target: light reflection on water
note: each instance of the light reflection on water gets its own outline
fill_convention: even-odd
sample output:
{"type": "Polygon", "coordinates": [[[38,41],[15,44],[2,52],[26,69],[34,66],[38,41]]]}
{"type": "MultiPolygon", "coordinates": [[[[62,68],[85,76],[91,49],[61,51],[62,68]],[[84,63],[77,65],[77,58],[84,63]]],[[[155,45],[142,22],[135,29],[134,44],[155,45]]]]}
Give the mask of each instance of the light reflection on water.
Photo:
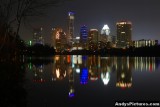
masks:
{"type": "MultiPolygon", "coordinates": [[[[68,95],[64,94],[65,95],[60,97],[64,97],[68,96],[70,98],[82,97],[79,93],[82,93],[80,89],[85,86],[88,87],[84,90],[89,93],[91,93],[86,90],[91,90],[91,88],[97,89],[98,88],[106,89],[106,86],[113,88],[113,96],[115,92],[119,93],[118,88],[128,90],[130,89],[129,95],[132,96],[133,92],[139,88],[135,89],[134,86],[139,87],[135,84],[134,80],[137,81],[137,77],[140,73],[140,75],[139,79],[144,77],[142,76],[147,74],[141,74],[143,72],[144,73],[150,73],[159,72],[160,70],[159,66],[160,64],[160,59],[155,57],[103,57],[92,55],[94,56],[71,55],[73,56],[67,55],[58,55],[53,57],[53,61],[47,64],[41,63],[35,63],[29,62],[27,65],[26,71],[26,75],[27,81],[28,79],[27,85],[33,84],[34,85],[44,84],[53,83],[57,84],[57,86],[61,85],[61,82],[67,83],[68,87],[64,89],[68,89],[64,93],[68,92],[68,95]],[[133,79],[133,74],[137,76],[133,79]],[[92,84],[95,83],[95,86],[91,86],[89,85],[94,85],[92,84]]],[[[102,92],[96,92],[98,93],[102,93],[98,95],[103,95],[103,90],[102,92]]],[[[143,99],[139,96],[137,95],[133,97],[137,97],[141,99],[143,99]]],[[[56,85],[54,90],[62,90],[57,88],[56,89],[56,85]]],[[[43,90],[44,86],[42,85],[41,87],[43,90]]],[[[92,96],[86,95],[86,97],[90,97],[92,96]]],[[[124,98],[128,98],[124,94],[124,98]]],[[[156,98],[160,98],[160,96],[156,96],[156,98]]],[[[98,96],[95,100],[99,100],[98,96]]],[[[152,97],[154,94],[150,96],[147,97],[152,97]]],[[[154,76],[152,76],[152,79],[154,79],[154,76]]],[[[158,86],[158,90],[159,88],[160,86],[158,86]]],[[[105,96],[101,96],[99,97],[103,97],[105,96]]],[[[113,99],[112,96],[111,99],[113,99]]],[[[155,86],[157,85],[152,85],[155,86]]],[[[123,91],[125,90],[120,90],[123,91]]]]}
{"type": "MultiPolygon", "coordinates": [[[[110,57],[90,56],[74,55],[72,56],[68,55],[64,56],[56,55],[58,56],[53,57],[54,62],[49,64],[53,67],[47,72],[51,72],[52,73],[51,78],[45,77],[44,76],[44,67],[45,65],[43,63],[37,64],[28,63],[28,71],[33,72],[33,81],[42,82],[40,81],[44,82],[46,80],[50,81],[55,81],[62,80],[68,77],[70,80],[68,81],[74,81],[74,78],[73,73],[76,73],[80,75],[80,83],[83,84],[87,84],[88,81],[95,81],[99,79],[101,79],[105,86],[106,85],[109,83],[110,77],[110,73],[112,72],[116,72],[117,74],[117,82],[120,81],[124,83],[130,83],[129,87],[131,87],[132,77],[131,79],[132,71],[134,71],[141,72],[139,71],[154,72],[156,68],[157,69],[158,69],[158,65],[155,64],[155,57],[130,57],[132,58],[126,57],[110,57]]],[[[119,86],[121,84],[119,83],[115,86],[119,86]]]]}

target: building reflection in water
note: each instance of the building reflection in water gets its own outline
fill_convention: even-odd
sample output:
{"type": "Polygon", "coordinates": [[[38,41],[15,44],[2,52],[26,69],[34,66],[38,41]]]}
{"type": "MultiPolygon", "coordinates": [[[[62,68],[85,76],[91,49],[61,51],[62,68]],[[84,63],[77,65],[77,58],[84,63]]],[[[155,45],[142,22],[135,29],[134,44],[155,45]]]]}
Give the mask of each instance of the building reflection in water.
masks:
{"type": "Polygon", "coordinates": [[[75,96],[74,82],[74,73],[72,67],[72,61],[71,63],[72,60],[70,55],[67,55],[67,61],[68,69],[69,83],[69,97],[71,98],[75,96]]]}
{"type": "Polygon", "coordinates": [[[89,56],[88,59],[88,64],[89,74],[89,78],[91,81],[95,81],[99,79],[100,77],[100,57],[98,56],[92,55],[94,56],[89,56]]]}
{"type": "Polygon", "coordinates": [[[33,78],[33,82],[37,82],[42,83],[46,81],[44,78],[43,71],[44,73],[44,65],[42,64],[35,64],[35,66],[34,64],[32,68],[33,68],[34,77],[33,78]]]}
{"type": "Polygon", "coordinates": [[[66,57],[59,56],[55,56],[55,61],[54,62],[56,63],[54,63],[52,72],[54,80],[53,78],[52,80],[56,81],[57,80],[63,80],[66,76],[67,75],[66,66],[67,62],[66,61],[66,57]]]}
{"type": "Polygon", "coordinates": [[[116,85],[117,87],[126,88],[130,88],[132,85],[132,76],[131,67],[132,69],[130,62],[131,59],[128,57],[117,57],[117,80],[116,85]]]}
{"type": "Polygon", "coordinates": [[[81,72],[80,73],[80,83],[83,84],[87,84],[88,82],[88,69],[86,68],[82,68],[81,72]]]}
{"type": "Polygon", "coordinates": [[[52,76],[48,77],[45,78],[44,69],[44,64],[34,64],[30,62],[28,64],[28,69],[33,71],[33,81],[43,83],[49,80],[55,81],[60,81],[68,79],[69,87],[68,93],[69,93],[68,97],[74,97],[75,95],[75,89],[74,85],[76,80],[75,79],[74,75],[79,75],[80,83],[80,84],[85,85],[90,81],[96,81],[100,79],[101,79],[104,85],[108,85],[111,80],[111,73],[116,73],[116,87],[127,88],[133,87],[132,86],[132,71],[151,71],[149,72],[155,71],[156,67],[156,61],[155,57],[103,57],[92,55],[92,56],[72,55],[73,56],[67,55],[57,55],[54,57],[54,61],[51,61],[52,72],[52,76]]]}
{"type": "Polygon", "coordinates": [[[67,76],[68,74],[69,86],[69,97],[74,97],[74,91],[75,93],[74,86],[74,73],[72,67],[73,66],[72,61],[72,57],[69,55],[61,55],[63,56],[59,55],[57,55],[56,54],[55,59],[52,70],[53,78],[52,80],[56,81],[59,80],[64,80],[67,76]]]}
{"type": "Polygon", "coordinates": [[[88,71],[87,64],[88,66],[87,61],[88,61],[87,58],[88,60],[87,56],[82,56],[82,61],[83,63],[81,65],[80,78],[80,84],[87,84],[88,82],[89,75],[87,74],[89,74],[88,71]]]}
{"type": "Polygon", "coordinates": [[[134,65],[135,70],[142,71],[151,71],[149,72],[155,71],[156,66],[155,65],[155,57],[134,57],[134,62],[135,60],[134,65]]]}
{"type": "Polygon", "coordinates": [[[80,69],[80,68],[82,64],[82,55],[73,55],[72,58],[72,68],[74,72],[75,70],[77,74],[78,73],[79,74],[81,70],[80,69]]]}
{"type": "Polygon", "coordinates": [[[100,64],[101,78],[104,84],[104,85],[108,85],[108,84],[110,80],[110,74],[112,65],[111,64],[111,58],[107,57],[101,57],[100,61],[101,63],[100,64]]]}

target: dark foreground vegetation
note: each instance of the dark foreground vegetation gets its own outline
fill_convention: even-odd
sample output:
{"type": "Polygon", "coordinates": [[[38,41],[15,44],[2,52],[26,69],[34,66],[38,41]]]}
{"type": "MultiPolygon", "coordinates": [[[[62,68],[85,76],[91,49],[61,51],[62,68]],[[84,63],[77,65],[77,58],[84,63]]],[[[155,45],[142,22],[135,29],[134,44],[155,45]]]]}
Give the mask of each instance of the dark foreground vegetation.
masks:
{"type": "Polygon", "coordinates": [[[36,45],[26,47],[26,50],[24,51],[24,55],[27,56],[39,57],[44,56],[52,56],[56,53],[55,52],[54,48],[49,46],[49,45],[35,44],[36,45]]]}
{"type": "MultiPolygon", "coordinates": [[[[50,47],[45,45],[44,46],[34,46],[31,48],[26,47],[24,41],[19,38],[19,32],[21,28],[22,30],[22,26],[30,25],[32,21],[29,19],[32,19],[32,17],[36,17],[36,19],[35,21],[42,16],[45,16],[46,10],[47,9],[50,7],[57,6],[65,1],[63,0],[0,0],[0,62],[3,61],[18,61],[21,59],[21,55],[33,55],[38,56],[51,55],[47,53],[52,53],[52,51],[50,51],[50,47]],[[41,51],[39,50],[37,49],[41,49],[41,51]],[[32,53],[30,52],[31,50],[32,52],[32,53]]],[[[24,35],[20,35],[21,37],[24,35]]]]}
{"type": "Polygon", "coordinates": [[[25,56],[28,57],[46,57],[55,55],[55,51],[53,47],[51,47],[48,45],[34,44],[36,45],[30,46],[26,45],[24,41],[17,36],[16,39],[14,36],[10,35],[8,35],[7,38],[7,42],[3,43],[0,43],[0,61],[14,61],[21,60],[21,58],[25,56]]]}

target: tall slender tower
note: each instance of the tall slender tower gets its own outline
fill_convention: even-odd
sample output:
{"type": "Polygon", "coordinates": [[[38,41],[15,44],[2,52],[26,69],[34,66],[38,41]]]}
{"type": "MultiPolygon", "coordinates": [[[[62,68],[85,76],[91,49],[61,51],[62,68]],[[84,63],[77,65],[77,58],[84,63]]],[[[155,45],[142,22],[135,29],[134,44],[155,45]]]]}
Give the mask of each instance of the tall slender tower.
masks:
{"type": "Polygon", "coordinates": [[[132,27],[132,23],[129,21],[119,21],[121,22],[117,22],[116,26],[117,24],[117,47],[121,48],[125,48],[130,46],[132,41],[131,36],[132,27]]]}
{"type": "Polygon", "coordinates": [[[72,40],[74,37],[74,17],[75,19],[74,14],[73,12],[68,12],[68,34],[67,41],[69,46],[72,46],[72,40]]]}

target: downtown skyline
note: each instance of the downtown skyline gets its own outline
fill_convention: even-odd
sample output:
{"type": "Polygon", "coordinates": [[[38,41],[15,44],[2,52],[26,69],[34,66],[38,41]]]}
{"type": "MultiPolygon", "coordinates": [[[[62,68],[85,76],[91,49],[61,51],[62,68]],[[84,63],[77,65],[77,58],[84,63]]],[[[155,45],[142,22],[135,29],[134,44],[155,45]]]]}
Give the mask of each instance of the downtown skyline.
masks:
{"type": "Polygon", "coordinates": [[[131,21],[132,23],[132,40],[149,39],[155,39],[160,40],[160,36],[159,38],[160,32],[160,26],[159,28],[160,22],[160,15],[158,14],[160,11],[160,7],[158,6],[160,3],[158,0],[151,1],[149,0],[143,0],[139,1],[137,0],[133,0],[129,1],[125,0],[118,1],[114,0],[102,0],[100,1],[96,0],[94,1],[88,0],[84,2],[79,0],[71,0],[73,1],[68,1],[63,3],[56,7],[50,8],[46,11],[47,16],[39,19],[39,20],[34,22],[33,24],[31,21],[32,27],[31,27],[26,28],[22,27],[20,32],[21,38],[27,41],[32,39],[33,35],[32,28],[40,27],[44,27],[43,28],[45,32],[44,33],[45,43],[50,43],[51,33],[50,33],[52,28],[55,27],[62,27],[66,33],[67,31],[67,15],[69,11],[71,11],[75,12],[75,31],[74,35],[79,37],[80,33],[80,26],[85,25],[90,29],[94,28],[99,30],[100,31],[104,25],[105,24],[106,24],[110,27],[111,35],[117,35],[116,32],[116,22],[123,20],[131,21]]]}

